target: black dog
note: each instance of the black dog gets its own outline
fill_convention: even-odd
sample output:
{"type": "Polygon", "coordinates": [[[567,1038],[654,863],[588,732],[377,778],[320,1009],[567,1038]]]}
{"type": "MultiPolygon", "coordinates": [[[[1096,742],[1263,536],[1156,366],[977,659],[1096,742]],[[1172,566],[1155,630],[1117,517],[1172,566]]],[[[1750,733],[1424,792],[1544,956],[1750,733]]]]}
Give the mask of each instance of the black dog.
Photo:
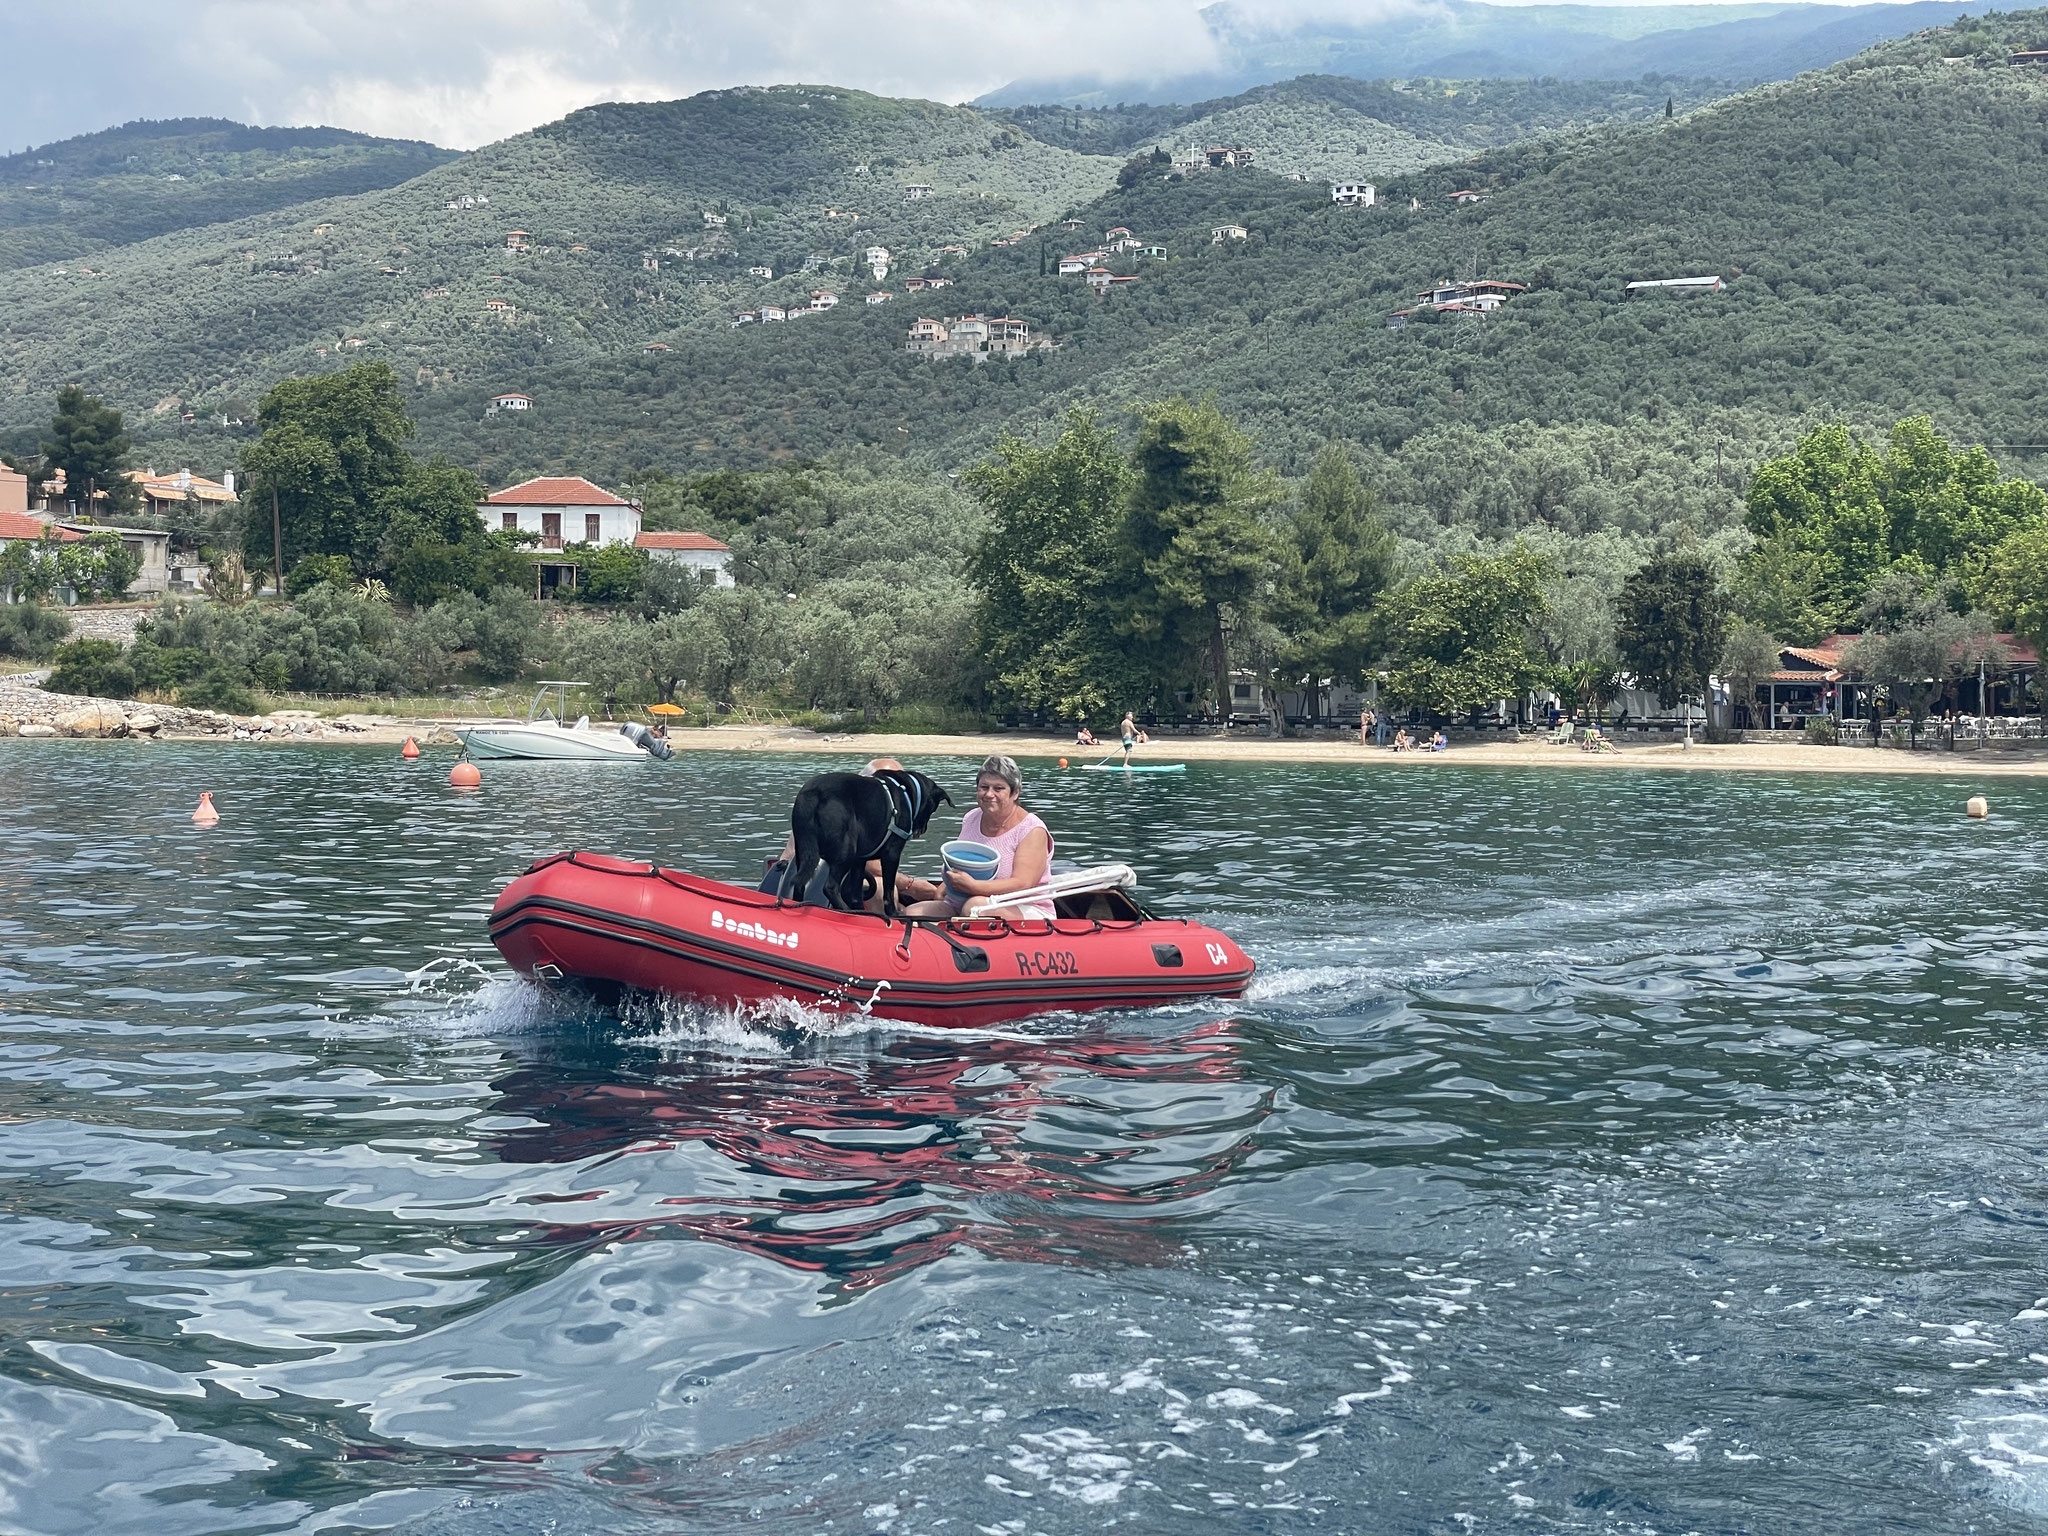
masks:
{"type": "Polygon", "coordinates": [[[910,770],[880,770],[868,775],[840,772],[817,775],[801,788],[792,808],[793,856],[778,893],[784,900],[806,891],[820,862],[828,868],[824,891],[829,904],[841,910],[858,909],[863,903],[865,865],[871,858],[880,860],[883,914],[894,917],[897,870],[908,840],[923,835],[938,804],[953,802],[930,776],[910,770]]]}

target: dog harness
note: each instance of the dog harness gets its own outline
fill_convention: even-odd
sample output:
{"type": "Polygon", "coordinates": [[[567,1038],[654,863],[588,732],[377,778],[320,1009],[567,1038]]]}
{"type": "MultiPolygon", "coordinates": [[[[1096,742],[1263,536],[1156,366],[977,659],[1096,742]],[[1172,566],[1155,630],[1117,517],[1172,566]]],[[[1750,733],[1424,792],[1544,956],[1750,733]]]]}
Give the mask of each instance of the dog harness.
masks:
{"type": "Polygon", "coordinates": [[[912,837],[918,813],[922,807],[922,789],[914,778],[905,786],[876,774],[876,780],[884,789],[890,804],[890,826],[881,841],[863,857],[876,857],[889,840],[900,839],[907,843],[912,837]]]}

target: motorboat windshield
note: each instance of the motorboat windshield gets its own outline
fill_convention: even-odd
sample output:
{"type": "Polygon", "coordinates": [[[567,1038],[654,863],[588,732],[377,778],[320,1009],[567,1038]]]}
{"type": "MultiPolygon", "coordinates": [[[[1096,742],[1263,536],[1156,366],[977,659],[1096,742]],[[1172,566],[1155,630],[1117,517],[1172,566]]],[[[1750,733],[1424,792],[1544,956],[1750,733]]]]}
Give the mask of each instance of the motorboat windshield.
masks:
{"type": "Polygon", "coordinates": [[[579,681],[563,680],[541,680],[529,709],[527,720],[528,725],[553,724],[565,729],[572,728],[567,716],[566,691],[570,688],[582,688],[589,685],[579,681]],[[550,708],[547,701],[551,693],[554,697],[554,707],[550,708]]]}

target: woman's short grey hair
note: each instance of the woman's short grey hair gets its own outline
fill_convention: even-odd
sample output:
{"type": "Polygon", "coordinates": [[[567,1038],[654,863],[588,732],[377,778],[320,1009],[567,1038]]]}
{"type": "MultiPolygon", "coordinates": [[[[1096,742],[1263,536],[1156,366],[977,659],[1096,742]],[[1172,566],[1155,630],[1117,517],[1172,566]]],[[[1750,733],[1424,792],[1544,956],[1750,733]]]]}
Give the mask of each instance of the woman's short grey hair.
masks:
{"type": "Polygon", "coordinates": [[[977,783],[982,776],[996,776],[1006,783],[1014,796],[1021,797],[1022,789],[1021,773],[1015,760],[1007,755],[990,755],[978,770],[977,783]]]}

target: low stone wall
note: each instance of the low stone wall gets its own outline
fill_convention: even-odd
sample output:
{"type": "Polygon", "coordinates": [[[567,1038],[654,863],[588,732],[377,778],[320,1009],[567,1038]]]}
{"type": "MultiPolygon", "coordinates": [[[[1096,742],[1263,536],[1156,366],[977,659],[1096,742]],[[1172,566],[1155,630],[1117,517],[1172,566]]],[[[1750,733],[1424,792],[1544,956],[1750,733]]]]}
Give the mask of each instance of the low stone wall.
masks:
{"type": "Polygon", "coordinates": [[[429,724],[423,727],[365,717],[323,719],[309,710],[281,710],[260,716],[239,717],[216,711],[130,701],[105,700],[50,692],[41,686],[42,672],[0,676],[0,737],[88,737],[144,740],[155,738],[322,741],[379,740],[391,734],[417,734],[422,743],[454,743],[455,737],[429,724]]]}
{"type": "Polygon", "coordinates": [[[132,643],[137,625],[153,611],[153,604],[125,604],[121,605],[82,605],[63,610],[72,624],[72,639],[87,638],[108,640],[125,646],[132,643]]]}

